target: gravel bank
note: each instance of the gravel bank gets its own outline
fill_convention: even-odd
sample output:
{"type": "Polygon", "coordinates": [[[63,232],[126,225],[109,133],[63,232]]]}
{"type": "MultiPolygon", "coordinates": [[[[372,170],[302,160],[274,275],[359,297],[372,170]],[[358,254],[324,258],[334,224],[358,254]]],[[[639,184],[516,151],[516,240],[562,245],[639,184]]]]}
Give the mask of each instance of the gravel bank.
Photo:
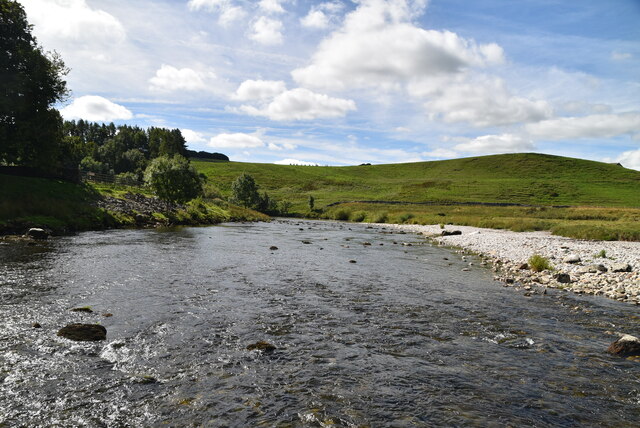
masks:
{"type": "Polygon", "coordinates": [[[495,279],[501,281],[507,286],[565,288],[577,293],[601,295],[617,300],[634,304],[640,304],[640,242],[604,241],[586,241],[551,235],[549,232],[517,232],[462,226],[447,226],[446,231],[461,231],[460,235],[442,236],[442,229],[437,225],[397,225],[396,227],[409,231],[422,233],[435,243],[457,247],[480,255],[486,263],[491,263],[496,274],[495,279]],[[535,254],[539,254],[549,259],[554,269],[550,271],[535,272],[525,265],[528,259],[535,254]],[[599,256],[603,250],[607,257],[599,256]]]}

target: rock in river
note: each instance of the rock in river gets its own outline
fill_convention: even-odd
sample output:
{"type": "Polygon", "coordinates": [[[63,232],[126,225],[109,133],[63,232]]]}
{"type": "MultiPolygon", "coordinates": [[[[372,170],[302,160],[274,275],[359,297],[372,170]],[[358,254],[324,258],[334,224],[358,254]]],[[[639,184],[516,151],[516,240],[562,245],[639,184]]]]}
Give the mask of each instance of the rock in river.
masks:
{"type": "Polygon", "coordinates": [[[640,340],[636,337],[631,335],[625,334],[617,340],[610,345],[606,351],[612,354],[623,357],[636,356],[640,356],[640,340]]]}
{"type": "Polygon", "coordinates": [[[258,350],[262,351],[266,353],[270,353],[276,350],[276,346],[264,341],[260,341],[253,344],[251,344],[247,346],[247,350],[258,350]]]}
{"type": "Polygon", "coordinates": [[[34,239],[48,239],[49,235],[49,233],[43,229],[41,228],[31,228],[26,232],[25,237],[30,237],[34,239]]]}
{"type": "Polygon", "coordinates": [[[69,324],[58,331],[57,335],[75,341],[97,341],[106,340],[106,328],[97,324],[89,324],[76,323],[72,324],[69,324]]]}

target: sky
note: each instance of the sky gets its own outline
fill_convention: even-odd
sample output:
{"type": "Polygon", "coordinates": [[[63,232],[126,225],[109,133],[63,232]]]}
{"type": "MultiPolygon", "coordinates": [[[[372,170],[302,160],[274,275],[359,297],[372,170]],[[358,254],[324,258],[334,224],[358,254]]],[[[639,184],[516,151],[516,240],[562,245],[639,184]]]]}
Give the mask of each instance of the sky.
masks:
{"type": "Polygon", "coordinates": [[[60,53],[70,71],[66,79],[73,94],[59,107],[64,118],[181,129],[190,149],[223,153],[235,161],[289,164],[345,165],[414,162],[503,153],[534,152],[612,162],[640,171],[640,0],[324,0],[20,0],[42,48],[60,53]]]}

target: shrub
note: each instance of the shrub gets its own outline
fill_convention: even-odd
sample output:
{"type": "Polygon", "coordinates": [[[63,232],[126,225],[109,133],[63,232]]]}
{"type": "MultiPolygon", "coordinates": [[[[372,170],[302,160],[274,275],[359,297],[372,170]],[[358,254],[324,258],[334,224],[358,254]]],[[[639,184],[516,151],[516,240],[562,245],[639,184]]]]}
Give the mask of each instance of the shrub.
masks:
{"type": "Polygon", "coordinates": [[[605,250],[603,248],[600,252],[595,255],[596,258],[607,258],[607,255],[605,250]]]}
{"type": "Polygon", "coordinates": [[[186,158],[175,154],[172,158],[167,155],[163,155],[152,160],[145,171],[144,176],[145,183],[152,188],[159,198],[172,202],[184,203],[202,194],[202,182],[199,174],[186,158]]]}
{"type": "Polygon", "coordinates": [[[261,198],[258,191],[259,188],[254,179],[250,174],[243,173],[233,182],[231,187],[232,193],[232,200],[233,202],[246,208],[252,208],[257,206],[260,202],[261,198]]]}
{"type": "Polygon", "coordinates": [[[385,212],[381,212],[383,213],[377,213],[373,220],[374,223],[386,223],[388,220],[388,214],[385,212]]]}
{"type": "Polygon", "coordinates": [[[548,259],[538,254],[535,254],[528,259],[528,264],[532,270],[536,272],[540,272],[544,270],[552,270],[553,268],[548,259]]]}
{"type": "Polygon", "coordinates": [[[335,220],[348,221],[350,218],[351,212],[345,209],[339,209],[334,212],[334,218],[335,220]]]}
{"type": "Polygon", "coordinates": [[[351,221],[357,222],[361,222],[365,220],[366,216],[366,212],[362,211],[355,211],[351,216],[351,221]]]}
{"type": "Polygon", "coordinates": [[[401,223],[405,223],[409,220],[415,217],[416,216],[412,213],[405,213],[400,216],[399,219],[401,223]]]}

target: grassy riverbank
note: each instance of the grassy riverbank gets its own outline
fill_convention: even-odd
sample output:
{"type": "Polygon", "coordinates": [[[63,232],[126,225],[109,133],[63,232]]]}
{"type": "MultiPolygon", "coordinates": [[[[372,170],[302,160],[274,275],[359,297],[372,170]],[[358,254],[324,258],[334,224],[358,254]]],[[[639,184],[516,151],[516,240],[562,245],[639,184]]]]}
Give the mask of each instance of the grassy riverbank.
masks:
{"type": "Polygon", "coordinates": [[[345,167],[286,166],[269,164],[193,161],[194,166],[209,177],[209,193],[229,197],[233,180],[243,172],[251,174],[263,190],[276,199],[291,202],[293,215],[355,221],[420,224],[455,224],[508,229],[516,231],[549,230],[556,234],[583,239],[605,239],[640,240],[640,172],[612,164],[540,154],[507,154],[440,161],[387,165],[368,165],[345,167]],[[512,203],[534,205],[530,207],[468,206],[449,204],[468,202],[512,203]],[[345,203],[328,207],[332,204],[346,201],[392,201],[401,203],[345,203]],[[314,196],[316,211],[309,211],[308,196],[314,196]],[[420,205],[424,201],[435,205],[420,205]],[[553,208],[566,205],[570,208],[553,208]]]}
{"type": "MultiPolygon", "coordinates": [[[[140,226],[142,214],[133,210],[109,208],[109,204],[104,203],[105,198],[112,198],[125,201],[127,195],[141,190],[104,185],[96,186],[88,184],[79,185],[58,180],[0,175],[0,233],[23,233],[28,227],[45,227],[57,233],[65,233],[84,230],[140,226]]],[[[151,221],[161,224],[213,224],[226,221],[265,220],[269,218],[257,212],[234,206],[220,200],[198,199],[175,209],[150,213],[151,221]]]]}

